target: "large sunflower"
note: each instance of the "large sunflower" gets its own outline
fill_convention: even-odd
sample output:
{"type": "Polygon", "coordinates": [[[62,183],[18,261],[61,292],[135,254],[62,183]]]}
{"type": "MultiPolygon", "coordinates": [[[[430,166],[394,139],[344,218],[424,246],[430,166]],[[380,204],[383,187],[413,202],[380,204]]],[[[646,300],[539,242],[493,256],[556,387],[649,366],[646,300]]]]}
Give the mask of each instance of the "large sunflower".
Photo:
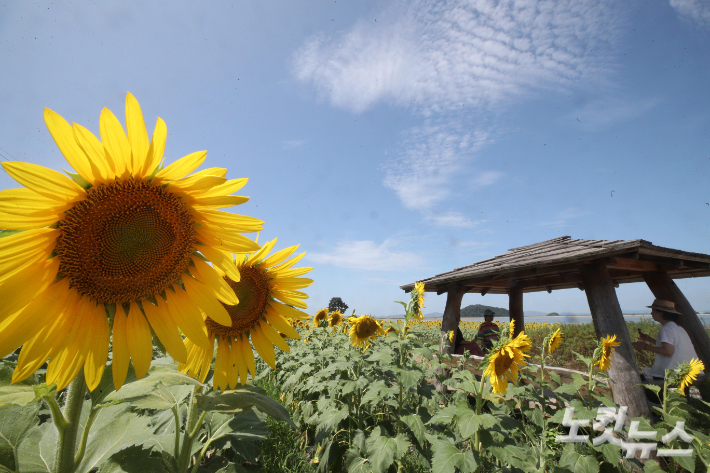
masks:
{"type": "Polygon", "coordinates": [[[620,346],[620,343],[615,341],[616,339],[616,335],[607,335],[607,337],[602,338],[599,345],[597,354],[598,358],[594,364],[598,366],[600,371],[607,371],[611,365],[612,361],[611,357],[616,347],[620,346]]]}
{"type": "Polygon", "coordinates": [[[419,320],[423,322],[424,317],[422,309],[426,307],[423,306],[425,300],[424,293],[424,283],[420,282],[415,282],[414,288],[417,293],[417,297],[414,312],[415,310],[414,317],[419,320]]]}
{"type": "Polygon", "coordinates": [[[327,308],[323,308],[318,311],[313,317],[313,323],[314,327],[320,327],[326,325],[326,323],[328,319],[329,313],[329,309],[327,308]]]}
{"type": "Polygon", "coordinates": [[[106,362],[110,337],[113,345],[113,379],[117,390],[124,383],[130,358],[139,377],[146,374],[152,359],[151,328],[174,359],[185,362],[188,357],[179,331],[200,346],[210,346],[202,313],[221,323],[230,323],[228,311],[216,301],[236,305],[238,301],[230,287],[203,258],[238,280],[240,274],[231,262],[231,253],[256,251],[260,246],[238,233],[259,231],[263,221],[216,210],[245,202],[249,198],[230,195],[246,184],[246,179],[226,180],[226,169],[212,168],[190,174],[204,162],[206,151],[190,154],[165,167],[161,166],[167,133],[165,123],[159,117],[150,142],[138,101],[129,93],[126,99],[126,133],[115,115],[104,107],[100,117],[100,140],[80,124],[70,124],[55,112],[45,108],[45,122],[59,149],[75,172],[68,176],[38,165],[20,162],[4,162],[3,167],[23,188],[0,191],[0,228],[22,231],[0,241],[0,358],[22,346],[13,382],[23,380],[49,359],[46,381],[61,390],[83,369],[88,386],[92,391],[100,382],[106,362]]]}
{"type": "Polygon", "coordinates": [[[507,392],[508,380],[509,379],[516,383],[518,372],[521,367],[526,365],[525,358],[530,356],[525,353],[533,346],[530,338],[524,332],[520,332],[513,340],[512,333],[506,341],[500,341],[490,352],[488,358],[488,363],[483,375],[489,377],[492,387],[493,392],[497,394],[504,394],[507,392]]]}
{"type": "Polygon", "coordinates": [[[556,328],[558,329],[549,337],[548,344],[548,353],[550,354],[559,347],[562,341],[562,336],[563,334],[560,328],[556,328]]]}
{"type": "Polygon", "coordinates": [[[305,252],[287,261],[299,246],[286,248],[268,256],[277,240],[273,239],[253,254],[239,257],[233,266],[238,269],[241,279],[236,281],[227,274],[224,278],[241,302],[235,306],[225,306],[230,318],[230,324],[221,324],[208,317],[206,321],[210,345],[206,347],[199,346],[190,339],[184,340],[187,351],[187,362],[179,364],[179,370],[205,381],[213,356],[214,341],[218,342],[214,370],[213,389],[236,387],[238,380],[242,385],[246,384],[248,372],[255,376],[255,362],[251,345],[266,363],[275,369],[275,356],[274,345],[286,352],[290,352],[290,347],[280,334],[296,339],[302,338],[288,320],[306,320],[310,316],[293,307],[308,308],[302,300],[308,298],[307,294],[297,291],[312,284],[313,280],[298,277],[310,271],[311,267],[291,268],[302,258],[305,252]]]}
{"type": "Polygon", "coordinates": [[[678,389],[679,393],[683,394],[686,388],[692,384],[696,380],[698,375],[705,369],[704,363],[698,359],[693,358],[690,362],[682,363],[678,370],[680,375],[680,383],[678,389]]]}
{"type": "Polygon", "coordinates": [[[372,317],[368,315],[364,315],[359,317],[350,317],[349,322],[351,325],[349,334],[352,345],[359,348],[368,348],[370,344],[370,340],[376,339],[378,335],[386,335],[380,324],[372,317]]]}
{"type": "Polygon", "coordinates": [[[344,316],[340,310],[335,310],[337,311],[329,312],[328,317],[328,323],[329,327],[335,327],[339,326],[343,324],[345,320],[344,316]]]}

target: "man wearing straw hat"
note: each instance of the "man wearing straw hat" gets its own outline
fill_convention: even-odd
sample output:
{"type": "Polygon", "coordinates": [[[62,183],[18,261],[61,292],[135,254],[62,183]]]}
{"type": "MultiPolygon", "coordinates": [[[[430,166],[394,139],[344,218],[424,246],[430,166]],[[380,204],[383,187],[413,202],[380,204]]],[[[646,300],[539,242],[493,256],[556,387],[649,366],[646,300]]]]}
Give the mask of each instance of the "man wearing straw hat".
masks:
{"type": "Polygon", "coordinates": [[[654,362],[650,373],[654,379],[664,380],[665,369],[675,369],[682,363],[698,357],[695,351],[689,336],[685,330],[676,323],[682,315],[677,311],[674,302],[659,299],[655,299],[652,305],[647,307],[652,309],[651,314],[654,320],[662,325],[656,339],[639,331],[639,342],[633,343],[633,347],[638,350],[646,350],[655,353],[654,362]]]}

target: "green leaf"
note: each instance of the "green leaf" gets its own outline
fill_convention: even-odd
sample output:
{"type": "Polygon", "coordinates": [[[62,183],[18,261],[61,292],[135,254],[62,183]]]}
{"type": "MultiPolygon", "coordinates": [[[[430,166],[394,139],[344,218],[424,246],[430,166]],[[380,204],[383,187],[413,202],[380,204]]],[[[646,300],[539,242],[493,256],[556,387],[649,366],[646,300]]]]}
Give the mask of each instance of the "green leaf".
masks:
{"type": "Polygon", "coordinates": [[[585,365],[589,366],[590,363],[591,365],[592,359],[589,357],[587,357],[575,351],[572,351],[576,356],[578,360],[582,361],[585,365]]]}
{"type": "Polygon", "coordinates": [[[421,446],[425,446],[426,434],[426,428],[420,416],[415,414],[410,414],[402,417],[402,421],[407,425],[412,432],[417,441],[421,446]]]}
{"type": "Polygon", "coordinates": [[[144,444],[152,435],[152,429],[150,425],[150,417],[137,415],[131,411],[131,407],[125,404],[119,404],[100,409],[89,434],[85,455],[77,470],[82,472],[86,472],[108,460],[114,454],[131,446],[144,444]]]}
{"type": "Polygon", "coordinates": [[[162,382],[158,382],[150,393],[133,398],[125,398],[124,401],[140,409],[146,409],[163,410],[170,409],[182,402],[192,391],[193,387],[189,385],[178,385],[169,387],[165,386],[162,382]]]}
{"type": "Polygon", "coordinates": [[[24,407],[9,405],[0,408],[0,464],[12,471],[18,470],[18,449],[20,445],[25,439],[32,428],[38,425],[39,421],[37,414],[39,410],[39,404],[35,404],[24,407]]]}
{"type": "Polygon", "coordinates": [[[661,386],[652,384],[642,384],[643,387],[652,391],[657,394],[660,392],[661,388],[661,386]]]}
{"type": "Polygon", "coordinates": [[[383,435],[382,427],[378,426],[372,432],[366,442],[366,448],[373,473],[384,473],[394,461],[405,455],[409,447],[409,442],[406,436],[399,434],[394,438],[383,435]]]}
{"type": "Polygon", "coordinates": [[[563,451],[562,455],[559,462],[560,466],[567,468],[574,473],[599,473],[599,464],[595,457],[586,455],[581,455],[575,451],[573,445],[569,444],[563,451]]]}
{"type": "Polygon", "coordinates": [[[21,472],[44,473],[49,473],[53,471],[57,436],[57,432],[53,423],[50,421],[30,429],[25,439],[20,445],[18,451],[19,464],[21,472]]]}
{"type": "Polygon", "coordinates": [[[445,440],[440,440],[433,443],[432,448],[433,453],[432,464],[432,473],[454,473],[457,467],[461,473],[469,473],[475,471],[478,463],[471,450],[462,452],[452,444],[445,440]]]}
{"type": "MultiPolygon", "coordinates": [[[[144,378],[124,384],[119,391],[115,391],[111,379],[111,370],[108,364],[99,387],[90,393],[93,405],[129,400],[134,402],[141,397],[152,395],[154,390],[158,383],[162,383],[164,386],[189,385],[202,385],[198,381],[176,370],[176,365],[164,363],[158,364],[156,359],[153,364],[148,373],[144,378]]],[[[131,369],[128,374],[132,373],[131,369]]]]}
{"type": "Polygon", "coordinates": [[[605,460],[615,465],[618,465],[621,458],[621,451],[619,447],[608,443],[606,443],[601,446],[601,450],[604,456],[605,460]]]}
{"type": "Polygon", "coordinates": [[[574,395],[577,393],[578,389],[579,388],[574,385],[576,384],[563,384],[556,388],[555,388],[553,392],[559,394],[563,394],[574,395]]]}
{"type": "Polygon", "coordinates": [[[32,386],[24,385],[10,385],[8,386],[0,386],[0,407],[7,405],[25,406],[33,401],[37,400],[32,386]]]}
{"type": "Polygon", "coordinates": [[[431,418],[427,424],[450,424],[453,420],[456,414],[456,407],[452,404],[441,409],[431,418]]]}
{"type": "Polygon", "coordinates": [[[268,435],[268,430],[265,421],[258,416],[253,410],[237,415],[228,415],[216,412],[212,412],[206,415],[205,420],[209,430],[211,440],[215,440],[224,437],[229,437],[233,440],[244,440],[257,441],[265,439],[268,435]]]}
{"type": "Polygon", "coordinates": [[[372,470],[369,463],[368,459],[361,457],[357,449],[352,447],[345,453],[345,463],[348,473],[370,473],[372,470]]]}
{"type": "Polygon", "coordinates": [[[682,467],[692,473],[695,471],[695,462],[696,452],[694,449],[692,456],[686,457],[673,457],[676,463],[678,463],[682,467]]]}
{"type": "Polygon", "coordinates": [[[234,413],[246,411],[254,407],[274,418],[285,422],[294,427],[296,426],[291,419],[289,413],[283,405],[267,396],[263,389],[247,385],[230,391],[226,391],[220,394],[200,395],[196,396],[198,409],[205,411],[215,411],[225,413],[234,413]]]}
{"type": "Polygon", "coordinates": [[[349,407],[345,406],[339,409],[335,408],[331,408],[319,415],[318,420],[318,426],[317,430],[322,431],[327,431],[332,429],[336,429],[340,422],[348,418],[349,414],[348,408],[349,407]]]}
{"type": "Polygon", "coordinates": [[[146,472],[155,473],[168,473],[160,455],[144,449],[140,446],[133,446],[114,454],[105,462],[100,465],[98,473],[142,473],[146,472]]]}
{"type": "Polygon", "coordinates": [[[645,462],[644,467],[644,472],[647,473],[665,473],[665,470],[661,468],[657,460],[650,459],[645,462]]]}
{"type": "Polygon", "coordinates": [[[560,385],[562,384],[561,379],[559,374],[553,371],[548,371],[550,378],[553,381],[558,385],[560,385]]]}

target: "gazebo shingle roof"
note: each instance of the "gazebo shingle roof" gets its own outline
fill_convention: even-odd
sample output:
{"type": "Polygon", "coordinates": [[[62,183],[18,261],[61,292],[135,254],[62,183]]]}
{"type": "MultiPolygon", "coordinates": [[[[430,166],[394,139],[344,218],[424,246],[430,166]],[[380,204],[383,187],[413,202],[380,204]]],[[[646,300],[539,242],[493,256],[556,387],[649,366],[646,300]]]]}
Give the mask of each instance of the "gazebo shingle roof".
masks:
{"type": "MultiPolygon", "coordinates": [[[[640,282],[644,271],[666,270],[672,278],[710,276],[710,255],[689,252],[657,246],[646,240],[590,240],[572,239],[569,235],[557,238],[526,246],[511,249],[506,253],[466,266],[422,280],[426,291],[446,292],[446,288],[453,284],[461,284],[470,288],[469,292],[494,293],[506,293],[513,285],[521,285],[524,292],[529,292],[578,287],[582,289],[578,273],[579,266],[603,257],[616,283],[640,282]]],[[[413,282],[400,287],[409,293],[413,287],[413,282]]]]}

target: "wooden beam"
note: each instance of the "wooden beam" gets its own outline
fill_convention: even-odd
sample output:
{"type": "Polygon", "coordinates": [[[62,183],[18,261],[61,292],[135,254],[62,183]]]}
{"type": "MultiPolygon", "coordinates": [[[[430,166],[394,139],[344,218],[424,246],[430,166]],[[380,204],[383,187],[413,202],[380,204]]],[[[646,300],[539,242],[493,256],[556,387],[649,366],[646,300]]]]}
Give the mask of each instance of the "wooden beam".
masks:
{"type": "Polygon", "coordinates": [[[656,263],[648,261],[638,260],[616,257],[611,257],[607,259],[606,264],[607,268],[630,270],[637,271],[658,271],[658,266],[656,263]]]}
{"type": "Polygon", "coordinates": [[[613,390],[614,400],[619,405],[628,406],[628,414],[629,418],[640,416],[650,418],[651,414],[643,390],[634,351],[632,347],[630,335],[620,307],[609,271],[601,260],[579,270],[582,278],[591,312],[597,338],[613,335],[617,335],[617,342],[621,343],[612,356],[612,363],[608,371],[609,376],[615,382],[613,390]]]}
{"type": "Polygon", "coordinates": [[[551,286],[545,286],[545,288],[549,294],[550,292],[551,294],[552,290],[551,286]]]}
{"type": "Polygon", "coordinates": [[[686,330],[700,359],[704,363],[706,367],[710,367],[710,337],[704,327],[693,308],[682,292],[666,272],[656,272],[654,273],[644,273],[644,279],[652,293],[657,298],[670,301],[675,303],[678,311],[683,315],[677,323],[686,330]]]}
{"type": "Polygon", "coordinates": [[[491,288],[492,287],[485,287],[481,290],[480,294],[481,296],[485,296],[491,288]]]}
{"type": "Polygon", "coordinates": [[[510,320],[515,322],[515,330],[514,337],[519,333],[524,330],[523,292],[521,286],[517,285],[509,290],[509,312],[510,320]]]}
{"type": "Polygon", "coordinates": [[[443,317],[441,331],[443,336],[442,339],[443,346],[440,347],[443,353],[453,354],[453,344],[449,342],[447,334],[453,330],[457,330],[460,322],[460,313],[462,297],[466,292],[466,288],[457,285],[449,288],[443,317]]]}

